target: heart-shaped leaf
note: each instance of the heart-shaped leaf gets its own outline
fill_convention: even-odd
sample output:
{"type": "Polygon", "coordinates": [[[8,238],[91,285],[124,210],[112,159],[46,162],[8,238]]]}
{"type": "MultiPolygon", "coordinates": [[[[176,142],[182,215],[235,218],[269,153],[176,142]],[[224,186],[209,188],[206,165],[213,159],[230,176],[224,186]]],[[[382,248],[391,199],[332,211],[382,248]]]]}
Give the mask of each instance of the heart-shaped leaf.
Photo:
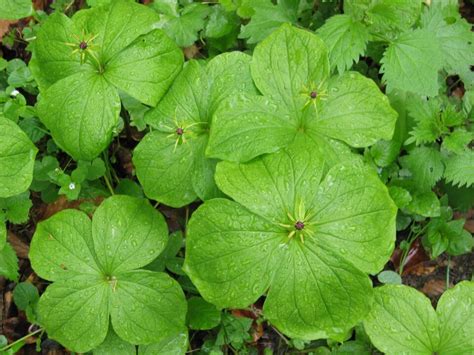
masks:
{"type": "Polygon", "coordinates": [[[28,189],[33,179],[33,171],[35,158],[38,150],[25,133],[12,121],[8,119],[0,117],[0,198],[5,198],[20,194],[28,189]]]}
{"type": "Polygon", "coordinates": [[[436,311],[432,308],[430,300],[415,289],[402,285],[387,285],[376,288],[374,305],[369,315],[364,321],[364,326],[373,344],[380,350],[388,354],[468,354],[472,349],[472,334],[474,334],[474,282],[465,281],[458,284],[453,288],[446,291],[439,300],[436,311]]]}
{"type": "Polygon", "coordinates": [[[371,282],[366,273],[376,273],[382,269],[394,248],[396,208],[383,184],[373,171],[359,163],[345,163],[334,166],[323,179],[324,163],[319,154],[312,149],[310,143],[298,141],[288,149],[264,156],[245,164],[222,162],[217,165],[216,180],[220,189],[236,201],[216,199],[205,202],[193,215],[189,224],[186,245],[187,254],[184,268],[205,299],[221,307],[245,307],[254,302],[269,289],[264,307],[264,316],[290,336],[305,339],[313,339],[341,333],[360,321],[369,310],[372,298],[371,282]]]}
{"type": "Polygon", "coordinates": [[[164,273],[136,269],[146,265],[156,258],[164,248],[167,240],[167,228],[163,217],[144,200],[127,196],[112,196],[100,205],[91,221],[85,213],[75,210],[64,210],[38,225],[31,244],[30,259],[33,267],[38,275],[53,282],[41,297],[38,307],[39,320],[50,336],[74,351],[85,352],[103,343],[109,328],[109,318],[115,332],[123,339],[133,344],[146,344],[159,342],[181,332],[185,323],[186,303],[183,293],[177,282],[164,273]]]}
{"type": "Polygon", "coordinates": [[[255,47],[251,65],[253,81],[264,96],[229,98],[215,114],[207,152],[211,157],[234,161],[247,161],[261,154],[273,152],[290,144],[297,136],[302,135],[308,140],[313,142],[313,149],[317,149],[330,165],[352,157],[349,147],[342,142],[354,147],[365,147],[373,144],[380,139],[390,139],[394,130],[397,114],[390,106],[387,97],[382,94],[374,82],[355,72],[346,73],[341,76],[330,78],[327,47],[319,37],[307,31],[284,25],[255,47]]]}
{"type": "Polygon", "coordinates": [[[159,18],[154,11],[144,6],[125,0],[118,0],[107,6],[102,6],[80,11],[71,19],[62,14],[52,15],[38,31],[38,37],[35,43],[31,68],[42,89],[47,89],[41,96],[38,108],[39,117],[50,131],[57,144],[75,159],[92,160],[110,143],[114,130],[118,126],[120,109],[119,90],[148,105],[156,105],[168,88],[182,67],[183,55],[177,46],[160,30],[155,29],[159,18]]]}
{"type": "Polygon", "coordinates": [[[239,52],[234,52],[217,56],[204,67],[196,61],[190,61],[179,75],[166,95],[156,108],[146,115],[146,121],[156,129],[142,140],[134,151],[134,162],[138,177],[144,188],[145,193],[148,197],[174,207],[180,207],[190,203],[198,197],[204,200],[220,195],[213,178],[217,160],[206,158],[204,154],[208,140],[208,134],[212,116],[223,99],[241,92],[256,92],[250,74],[250,56],[239,52]]]}

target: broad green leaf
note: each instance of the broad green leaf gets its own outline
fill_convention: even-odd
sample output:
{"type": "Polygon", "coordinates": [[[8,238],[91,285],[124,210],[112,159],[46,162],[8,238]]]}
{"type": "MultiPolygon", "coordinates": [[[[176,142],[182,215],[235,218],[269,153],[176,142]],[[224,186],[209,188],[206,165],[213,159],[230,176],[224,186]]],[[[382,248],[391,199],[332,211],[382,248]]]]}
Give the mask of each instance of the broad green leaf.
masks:
{"type": "Polygon", "coordinates": [[[273,4],[271,0],[262,0],[260,1],[252,1],[256,3],[251,5],[253,11],[250,22],[241,28],[240,38],[245,38],[249,44],[260,42],[262,40],[284,23],[295,23],[297,20],[298,1],[288,2],[279,0],[277,4],[273,4]]]}
{"type": "Polygon", "coordinates": [[[93,350],[93,355],[107,355],[111,354],[118,355],[136,355],[136,347],[133,345],[123,340],[114,332],[112,328],[110,328],[106,338],[103,343],[93,350]]]}
{"type": "Polygon", "coordinates": [[[0,251],[0,275],[10,280],[17,281],[19,276],[19,268],[17,255],[12,247],[8,242],[4,242],[1,250],[0,251]]]}
{"type": "Polygon", "coordinates": [[[392,253],[394,244],[396,208],[390,198],[386,188],[373,171],[357,162],[335,165],[321,181],[325,168],[322,158],[307,142],[300,142],[290,148],[243,163],[220,162],[217,167],[216,180],[221,190],[236,201],[217,199],[205,202],[193,215],[190,221],[186,241],[187,252],[184,269],[205,299],[221,307],[241,308],[253,303],[269,288],[263,314],[285,333],[292,337],[311,339],[335,335],[339,336],[356,323],[368,312],[371,301],[371,285],[366,273],[377,273],[392,253]]]}
{"type": "Polygon", "coordinates": [[[400,275],[396,272],[391,270],[385,270],[387,271],[383,271],[377,275],[377,278],[381,283],[386,284],[402,284],[402,279],[400,275]]]}
{"type": "Polygon", "coordinates": [[[443,177],[444,167],[441,154],[437,149],[421,146],[423,147],[417,147],[410,151],[409,154],[402,157],[400,159],[401,166],[409,171],[411,175],[412,188],[417,190],[417,192],[423,192],[428,191],[443,177]]]}
{"type": "Polygon", "coordinates": [[[453,288],[446,291],[439,300],[436,310],[440,324],[439,328],[440,332],[439,354],[466,354],[473,350],[473,343],[472,334],[474,334],[474,282],[462,281],[453,288]]]}
{"type": "Polygon", "coordinates": [[[167,230],[164,218],[144,199],[133,198],[126,196],[117,196],[112,199],[105,200],[95,212],[92,224],[92,231],[95,255],[102,271],[110,275],[142,267],[154,260],[163,250],[167,241],[167,230]]]}
{"type": "Polygon", "coordinates": [[[373,144],[380,139],[391,139],[394,131],[397,114],[390,106],[388,98],[384,95],[373,81],[355,72],[350,72],[338,77],[334,77],[329,81],[327,101],[322,100],[320,108],[316,107],[314,114],[315,118],[307,122],[308,128],[329,137],[341,140],[354,147],[365,147],[373,144]]]}
{"type": "Polygon", "coordinates": [[[402,285],[386,285],[375,289],[375,301],[372,310],[368,316],[364,321],[364,326],[373,344],[380,350],[387,354],[406,354],[410,353],[423,354],[433,354],[439,343],[439,338],[438,321],[436,313],[432,307],[429,299],[415,289],[402,285]]]}
{"type": "Polygon", "coordinates": [[[38,224],[31,245],[29,256],[33,268],[39,276],[47,280],[54,281],[68,278],[73,274],[77,274],[98,275],[100,271],[96,261],[92,236],[92,225],[90,219],[85,213],[75,210],[65,210],[38,224]],[[43,252],[48,249],[50,252],[43,252]]]}
{"type": "Polygon", "coordinates": [[[79,352],[85,352],[102,343],[106,336],[108,329],[110,300],[112,289],[108,282],[99,275],[88,275],[84,274],[62,279],[51,284],[41,296],[38,306],[39,322],[47,331],[49,337],[58,341],[67,348],[79,352]]]}
{"type": "Polygon", "coordinates": [[[446,170],[444,172],[444,177],[446,181],[450,182],[454,185],[463,186],[469,187],[474,184],[474,150],[467,150],[465,152],[448,157],[445,161],[446,166],[446,170]]]}
{"type": "Polygon", "coordinates": [[[188,250],[183,268],[205,299],[221,308],[229,307],[236,308],[244,308],[258,299],[270,285],[271,281],[278,266],[281,247],[278,247],[286,237],[287,233],[281,228],[252,213],[244,207],[237,203],[222,199],[214,199],[208,201],[193,214],[188,227],[188,236],[186,240],[186,249],[188,250]]]}
{"type": "Polygon", "coordinates": [[[88,62],[81,65],[79,55],[72,55],[73,49],[66,43],[76,43],[81,36],[81,29],[69,18],[60,12],[56,12],[49,16],[47,20],[43,23],[38,31],[33,50],[33,61],[36,65],[29,65],[41,89],[45,89],[60,80],[64,78],[79,72],[93,70],[93,65],[88,62]]]}
{"type": "Polygon", "coordinates": [[[213,117],[213,124],[211,128],[209,144],[206,152],[209,156],[232,161],[247,161],[264,153],[272,153],[289,144],[294,140],[298,128],[296,122],[290,118],[287,108],[275,101],[265,97],[259,96],[242,95],[236,99],[224,101],[213,117]]]}
{"type": "Polygon", "coordinates": [[[200,297],[191,297],[188,301],[187,323],[190,329],[202,330],[211,329],[215,327],[220,324],[221,318],[221,311],[215,306],[207,302],[200,297]]]}
{"type": "Polygon", "coordinates": [[[420,215],[426,217],[438,217],[440,214],[440,203],[437,196],[434,192],[430,191],[424,192],[419,192],[415,191],[412,195],[412,199],[406,208],[409,212],[415,214],[420,215]]]}
{"type": "Polygon", "coordinates": [[[144,199],[116,195],[105,200],[97,209],[91,221],[86,213],[75,210],[64,210],[38,225],[30,247],[30,259],[34,269],[43,278],[54,281],[40,298],[38,310],[40,324],[44,326],[50,337],[76,352],[87,352],[103,343],[109,328],[109,318],[117,334],[124,340],[133,344],[154,343],[182,331],[186,312],[186,301],[178,283],[165,274],[136,269],[155,259],[165,246],[167,230],[163,217],[144,199]]]}
{"type": "Polygon", "coordinates": [[[174,207],[179,207],[189,204],[197,198],[204,199],[220,196],[213,177],[216,161],[205,157],[209,128],[212,116],[222,100],[227,97],[231,97],[241,92],[256,92],[250,74],[250,57],[242,53],[234,52],[217,56],[204,67],[196,61],[190,61],[179,75],[168,92],[158,106],[147,114],[146,121],[156,129],[143,139],[134,151],[134,161],[139,179],[147,196],[174,207]]]}
{"type": "Polygon", "coordinates": [[[138,349],[138,354],[141,355],[185,355],[188,345],[188,338],[187,329],[178,334],[162,340],[161,342],[155,344],[145,345],[141,345],[138,349]]]}
{"type": "Polygon", "coordinates": [[[389,192],[392,199],[394,201],[398,208],[404,208],[412,201],[412,197],[409,191],[401,187],[395,186],[390,186],[389,188],[389,192]]]}
{"type": "Polygon", "coordinates": [[[139,37],[126,48],[108,62],[104,77],[119,89],[124,91],[141,102],[152,106],[156,105],[159,99],[163,96],[175,77],[181,69],[183,58],[182,52],[179,49],[161,30],[155,30],[147,34],[139,37]]]}
{"type": "Polygon", "coordinates": [[[404,285],[387,285],[377,288],[375,292],[375,303],[369,315],[364,321],[364,326],[373,344],[381,351],[387,354],[468,354],[472,348],[472,334],[474,330],[474,308],[473,304],[474,298],[474,282],[464,281],[445,292],[440,298],[436,312],[432,307],[429,299],[417,290],[404,285]]]}
{"type": "Polygon", "coordinates": [[[165,273],[159,273],[143,270],[137,270],[117,275],[117,282],[112,290],[111,301],[111,319],[114,330],[122,338],[134,344],[150,344],[170,337],[180,332],[183,328],[187,306],[183,292],[177,282],[165,273]]]}
{"type": "Polygon", "coordinates": [[[263,95],[285,104],[292,115],[300,115],[302,108],[308,100],[308,96],[311,90],[319,88],[329,75],[328,49],[320,38],[308,31],[292,27],[288,25],[283,25],[263,41],[255,48],[251,64],[252,76],[256,86],[263,95]]]}
{"type": "Polygon", "coordinates": [[[8,119],[0,117],[0,198],[7,198],[21,193],[28,189],[33,179],[33,170],[35,158],[38,150],[23,131],[12,121],[8,119]]]}
{"type": "Polygon", "coordinates": [[[441,57],[439,56],[440,48],[434,34],[424,29],[418,29],[405,32],[389,45],[381,61],[382,65],[381,71],[384,75],[383,80],[387,85],[387,90],[398,89],[411,92],[418,95],[431,96],[436,96],[439,90],[438,75],[438,71],[442,68],[443,62],[441,57]]]}
{"type": "Polygon", "coordinates": [[[0,20],[14,20],[30,16],[33,12],[33,8],[31,0],[0,0],[0,20]]]}
{"type": "MultiPolygon", "coordinates": [[[[98,53],[98,57],[102,64],[106,64],[113,58],[130,45],[140,36],[149,32],[156,28],[159,21],[159,16],[152,10],[133,1],[121,0],[115,0],[108,6],[102,6],[91,9],[81,13],[84,19],[83,27],[86,32],[98,37],[92,42],[96,46],[98,53]]],[[[79,17],[76,21],[81,26],[81,18],[79,17]]]]}
{"type": "Polygon", "coordinates": [[[332,71],[336,70],[341,74],[352,67],[353,63],[358,61],[359,57],[365,53],[367,43],[370,37],[368,29],[361,23],[355,20],[348,15],[336,15],[329,18],[322,27],[319,28],[317,32],[325,42],[329,50],[329,58],[332,71]]]}
{"type": "Polygon", "coordinates": [[[248,161],[262,154],[274,152],[298,141],[304,140],[312,142],[313,148],[326,158],[328,166],[354,157],[344,142],[359,148],[374,144],[378,139],[391,139],[396,119],[396,112],[390,108],[389,102],[373,82],[356,73],[348,73],[339,77],[329,78],[329,69],[326,46],[319,38],[310,32],[284,25],[255,47],[251,65],[253,81],[263,96],[242,95],[228,98],[214,114],[207,154],[213,157],[233,161],[248,161]]]}
{"type": "Polygon", "coordinates": [[[91,160],[98,156],[108,145],[112,138],[113,132],[117,125],[121,108],[120,99],[115,88],[108,83],[104,78],[92,72],[75,74],[57,82],[41,95],[38,111],[41,120],[50,131],[58,146],[64,150],[76,160],[91,160]]]}

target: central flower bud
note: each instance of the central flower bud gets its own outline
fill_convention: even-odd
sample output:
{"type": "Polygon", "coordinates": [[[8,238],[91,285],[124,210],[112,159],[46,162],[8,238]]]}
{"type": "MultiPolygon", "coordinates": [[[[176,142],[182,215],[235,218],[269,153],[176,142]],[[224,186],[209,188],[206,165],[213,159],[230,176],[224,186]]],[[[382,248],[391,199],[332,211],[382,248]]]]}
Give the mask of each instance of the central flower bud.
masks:
{"type": "Polygon", "coordinates": [[[310,96],[312,99],[316,99],[317,97],[317,92],[316,91],[312,91],[310,94],[310,96]]]}
{"type": "Polygon", "coordinates": [[[184,129],[179,127],[176,129],[176,133],[179,137],[180,136],[184,134],[184,129]]]}
{"type": "Polygon", "coordinates": [[[296,223],[294,225],[295,229],[301,231],[299,230],[303,230],[305,226],[304,223],[305,222],[300,221],[296,221],[296,223]]]}
{"type": "Polygon", "coordinates": [[[87,42],[83,41],[79,44],[79,48],[82,50],[86,50],[88,47],[88,46],[87,42]]]}

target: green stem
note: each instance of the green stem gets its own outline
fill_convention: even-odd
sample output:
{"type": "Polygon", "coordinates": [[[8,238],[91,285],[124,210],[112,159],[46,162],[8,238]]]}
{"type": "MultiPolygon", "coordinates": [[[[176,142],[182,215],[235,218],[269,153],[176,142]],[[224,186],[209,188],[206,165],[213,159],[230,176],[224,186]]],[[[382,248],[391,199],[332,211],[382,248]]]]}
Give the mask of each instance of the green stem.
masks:
{"type": "Polygon", "coordinates": [[[411,230],[409,235],[407,239],[408,239],[408,244],[407,248],[403,251],[402,257],[400,261],[399,271],[399,275],[402,276],[404,269],[405,263],[412,244],[418,237],[420,235],[424,232],[427,227],[427,225],[425,225],[420,231],[413,235],[412,230],[411,230]]]}
{"type": "Polygon", "coordinates": [[[450,263],[451,257],[452,256],[448,255],[447,267],[446,274],[446,290],[450,289],[449,288],[450,282],[450,263]]]}
{"type": "Polygon", "coordinates": [[[112,186],[108,177],[107,178],[107,174],[105,174],[104,177],[105,182],[112,196],[113,194],[114,196],[114,190],[112,186]]]}
{"type": "Polygon", "coordinates": [[[27,339],[28,338],[33,336],[43,331],[45,331],[41,328],[37,330],[31,333],[30,333],[19,339],[18,339],[10,344],[9,344],[4,347],[0,349],[0,352],[3,352],[9,349],[20,342],[21,342],[27,339]]]}

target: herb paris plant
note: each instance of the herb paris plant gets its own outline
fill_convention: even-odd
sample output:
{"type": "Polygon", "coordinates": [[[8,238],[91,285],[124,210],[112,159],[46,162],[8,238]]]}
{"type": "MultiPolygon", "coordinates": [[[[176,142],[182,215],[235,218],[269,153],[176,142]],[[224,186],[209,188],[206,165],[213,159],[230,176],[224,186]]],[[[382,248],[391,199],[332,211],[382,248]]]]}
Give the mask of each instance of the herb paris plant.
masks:
{"type": "Polygon", "coordinates": [[[415,289],[401,285],[387,285],[375,289],[375,300],[374,305],[368,317],[364,321],[364,326],[374,345],[380,350],[387,354],[449,354],[469,354],[473,348],[472,336],[474,332],[474,282],[465,281],[458,284],[453,288],[446,291],[439,300],[436,311],[432,307],[428,298],[415,289]]]}
{"type": "Polygon", "coordinates": [[[99,6],[92,9],[79,11],[71,19],[60,13],[53,14],[42,26],[35,42],[31,67],[42,90],[38,110],[41,121],[47,126],[57,144],[75,159],[91,160],[107,147],[119,122],[120,104],[118,89],[148,105],[155,105],[164,94],[182,67],[183,55],[177,46],[160,30],[155,29],[159,18],[154,11],[136,3],[123,0],[119,0],[108,6],[99,6]]]}
{"type": "Polygon", "coordinates": [[[357,162],[347,162],[334,166],[323,179],[324,162],[309,142],[299,140],[288,149],[264,156],[245,164],[222,162],[217,164],[216,181],[220,189],[235,200],[215,199],[207,201],[193,214],[189,224],[184,269],[205,299],[221,307],[245,307],[254,302],[269,289],[263,311],[266,318],[289,336],[308,339],[339,335],[360,321],[370,309],[372,298],[371,282],[366,273],[379,273],[394,248],[396,208],[383,185],[373,171],[357,162]]]}
{"type": "Polygon", "coordinates": [[[133,160],[136,167],[137,175],[148,197],[174,207],[181,207],[192,202],[198,197],[203,200],[219,196],[219,192],[214,181],[215,167],[217,160],[206,158],[205,153],[212,116],[223,99],[234,96],[241,92],[256,92],[250,74],[250,56],[239,52],[221,54],[214,58],[205,66],[196,61],[188,62],[166,95],[156,108],[149,112],[145,119],[155,130],[144,138],[135,150],[133,160]]]}
{"type": "Polygon", "coordinates": [[[261,154],[273,152],[290,144],[297,136],[302,135],[313,143],[313,149],[317,149],[330,165],[353,157],[348,145],[355,147],[368,147],[380,139],[391,139],[397,115],[374,82],[355,72],[346,73],[340,76],[330,77],[327,48],[319,37],[307,31],[284,25],[256,46],[251,65],[251,73],[256,86],[264,96],[244,94],[236,98],[232,97],[225,101],[215,113],[211,130],[209,143],[206,153],[211,157],[234,161],[247,161],[261,154]]]}
{"type": "Polygon", "coordinates": [[[84,213],[76,210],[64,210],[38,225],[31,244],[30,259],[33,267],[40,277],[53,282],[41,297],[38,306],[39,322],[46,330],[51,338],[56,339],[72,350],[80,352],[89,351],[103,342],[109,329],[109,318],[115,332],[123,339],[133,344],[146,344],[155,343],[183,332],[186,310],[186,302],[179,284],[166,274],[139,269],[154,260],[165,247],[167,240],[167,228],[163,217],[144,200],[126,196],[113,196],[102,203],[96,211],[92,220],[84,213]]]}

